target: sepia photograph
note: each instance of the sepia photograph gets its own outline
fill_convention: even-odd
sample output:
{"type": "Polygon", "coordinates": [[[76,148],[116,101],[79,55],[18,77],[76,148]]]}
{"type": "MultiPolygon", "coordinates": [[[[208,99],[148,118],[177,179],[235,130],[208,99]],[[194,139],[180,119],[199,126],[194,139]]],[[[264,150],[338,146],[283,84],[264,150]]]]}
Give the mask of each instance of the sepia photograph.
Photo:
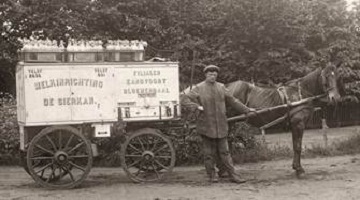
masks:
{"type": "Polygon", "coordinates": [[[360,200],[360,0],[0,0],[0,200],[312,200],[360,200]]]}

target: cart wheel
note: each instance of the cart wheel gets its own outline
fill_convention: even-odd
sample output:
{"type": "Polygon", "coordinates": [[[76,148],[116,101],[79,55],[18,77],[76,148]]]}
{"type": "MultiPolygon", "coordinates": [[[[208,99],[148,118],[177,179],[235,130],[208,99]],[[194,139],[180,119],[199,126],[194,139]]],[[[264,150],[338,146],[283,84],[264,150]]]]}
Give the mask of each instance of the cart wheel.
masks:
{"type": "MultiPolygon", "coordinates": [[[[29,175],[31,175],[27,164],[27,158],[26,151],[24,156],[23,153],[21,153],[20,158],[20,164],[29,175]]],[[[49,182],[53,182],[59,180],[59,178],[64,176],[69,173],[65,172],[67,171],[63,171],[60,176],[60,174],[55,174],[49,181],[49,182]]],[[[36,166],[43,165],[43,161],[39,160],[33,160],[32,166],[36,166]]],[[[39,177],[45,181],[48,179],[44,177],[43,177],[39,177]]]]}
{"type": "Polygon", "coordinates": [[[39,184],[45,187],[52,188],[72,188],[82,183],[89,173],[92,165],[92,153],[89,141],[75,128],[66,126],[60,126],[58,127],[49,127],[44,129],[32,139],[32,140],[27,151],[27,167],[32,178],[39,184]]]}
{"type": "Polygon", "coordinates": [[[175,164],[175,151],[172,144],[170,140],[163,135],[159,130],[155,129],[148,128],[144,128],[137,131],[132,134],[131,135],[122,146],[121,155],[121,163],[123,168],[128,175],[133,181],[138,182],[155,181],[160,180],[163,176],[172,171],[175,164]]]}

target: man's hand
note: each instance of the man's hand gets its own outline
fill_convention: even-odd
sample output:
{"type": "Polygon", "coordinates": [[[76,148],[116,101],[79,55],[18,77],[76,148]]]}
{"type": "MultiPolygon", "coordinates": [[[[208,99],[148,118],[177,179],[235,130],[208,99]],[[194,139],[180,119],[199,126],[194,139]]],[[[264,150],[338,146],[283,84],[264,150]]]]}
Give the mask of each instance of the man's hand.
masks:
{"type": "Polygon", "coordinates": [[[249,108],[249,112],[256,112],[256,109],[254,108],[249,108]]]}
{"type": "Polygon", "coordinates": [[[245,114],[249,117],[252,117],[257,115],[256,109],[254,108],[249,108],[249,112],[245,114]]]}
{"type": "Polygon", "coordinates": [[[201,111],[205,110],[204,109],[203,106],[198,106],[197,109],[201,111]]]}

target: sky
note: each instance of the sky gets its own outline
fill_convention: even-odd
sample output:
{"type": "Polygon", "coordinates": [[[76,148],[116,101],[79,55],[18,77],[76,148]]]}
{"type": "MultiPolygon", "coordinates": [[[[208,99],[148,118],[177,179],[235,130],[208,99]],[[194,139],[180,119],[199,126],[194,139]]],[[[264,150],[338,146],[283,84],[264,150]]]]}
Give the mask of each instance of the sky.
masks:
{"type": "MultiPolygon", "coordinates": [[[[348,3],[348,5],[352,5],[350,4],[354,2],[359,2],[360,0],[346,0],[348,3]]],[[[348,7],[351,8],[351,6],[348,7]]]]}

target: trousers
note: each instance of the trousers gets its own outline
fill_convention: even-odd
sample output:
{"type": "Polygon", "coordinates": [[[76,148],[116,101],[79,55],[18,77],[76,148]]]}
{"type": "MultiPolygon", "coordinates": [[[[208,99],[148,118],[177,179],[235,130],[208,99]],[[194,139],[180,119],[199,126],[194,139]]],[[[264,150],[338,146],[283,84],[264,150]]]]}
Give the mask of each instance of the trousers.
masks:
{"type": "Polygon", "coordinates": [[[202,135],[204,162],[206,173],[210,176],[214,176],[215,172],[216,172],[215,167],[215,165],[220,165],[222,169],[220,170],[225,170],[229,173],[230,177],[235,175],[235,170],[231,155],[230,154],[228,142],[227,137],[221,138],[210,138],[206,136],[202,135]]]}

